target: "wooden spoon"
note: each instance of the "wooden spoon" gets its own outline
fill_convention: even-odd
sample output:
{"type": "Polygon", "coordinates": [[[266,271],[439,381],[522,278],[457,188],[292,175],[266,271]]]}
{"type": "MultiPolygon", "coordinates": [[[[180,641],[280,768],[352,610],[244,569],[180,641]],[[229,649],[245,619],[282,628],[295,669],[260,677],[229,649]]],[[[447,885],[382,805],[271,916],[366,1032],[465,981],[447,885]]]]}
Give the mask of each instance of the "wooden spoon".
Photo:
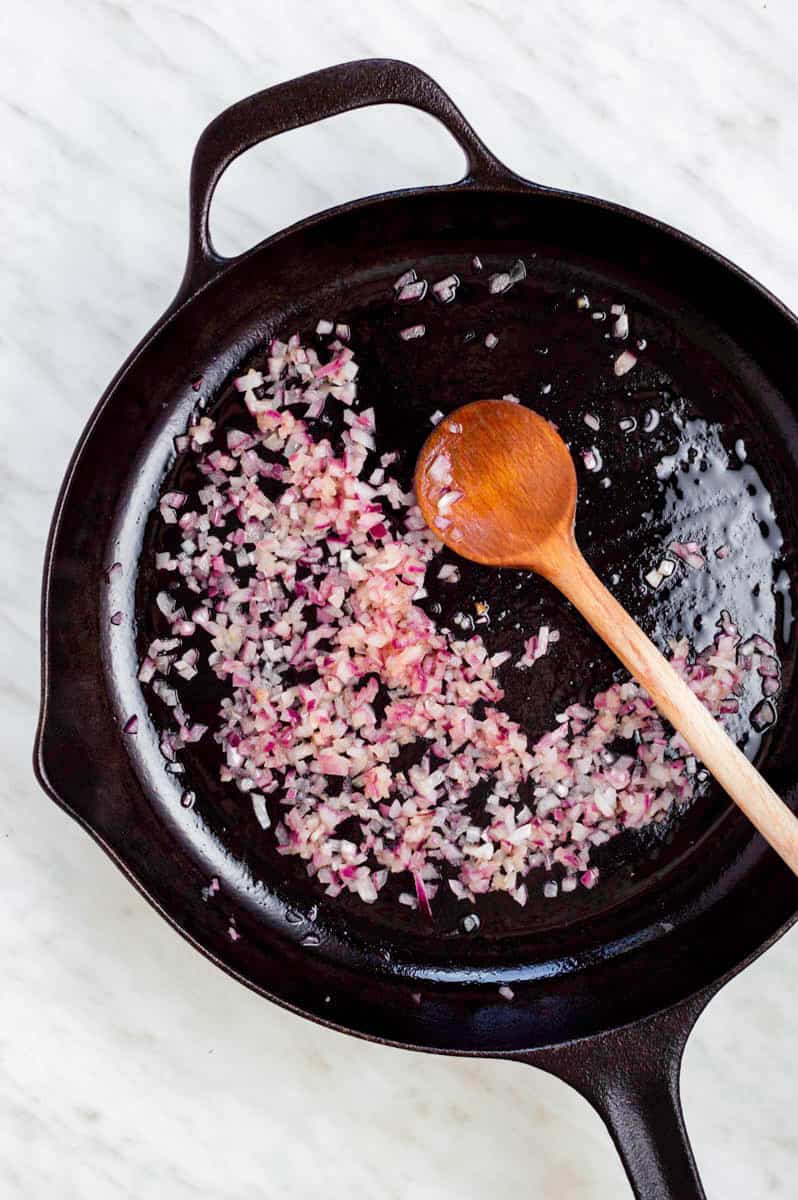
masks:
{"type": "Polygon", "coordinates": [[[485,400],[466,405],[443,419],[429,436],[419,456],[415,476],[416,495],[424,517],[445,544],[460,555],[486,565],[532,569],[553,583],[575,606],[648,693],[657,706],[782,859],[798,875],[798,820],[624,609],[597,578],[578,549],[574,534],[577,483],[575,468],[569,450],[553,426],[540,415],[508,400],[485,400]]]}

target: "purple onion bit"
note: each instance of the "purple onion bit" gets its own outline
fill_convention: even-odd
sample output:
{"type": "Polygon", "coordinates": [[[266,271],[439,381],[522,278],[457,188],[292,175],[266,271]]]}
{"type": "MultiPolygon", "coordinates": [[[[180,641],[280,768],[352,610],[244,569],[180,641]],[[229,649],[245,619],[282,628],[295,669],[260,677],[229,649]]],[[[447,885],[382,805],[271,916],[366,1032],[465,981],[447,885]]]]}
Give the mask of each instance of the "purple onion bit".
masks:
{"type": "Polygon", "coordinates": [[[396,299],[398,303],[408,303],[423,300],[426,294],[428,287],[427,280],[418,280],[404,285],[396,294],[396,299]]]}
{"type": "Polygon", "coordinates": [[[460,285],[460,279],[456,274],[452,274],[434,283],[432,290],[435,297],[440,303],[449,303],[455,299],[457,289],[460,285]]]}
{"type": "Polygon", "coordinates": [[[123,727],[123,733],[130,735],[136,735],[138,731],[138,715],[133,715],[128,718],[123,727]]]}
{"type": "Polygon", "coordinates": [[[427,892],[422,877],[418,871],[413,871],[412,874],[419,909],[428,919],[432,919],[432,912],[427,892]]]}
{"type": "Polygon", "coordinates": [[[399,337],[404,341],[410,341],[424,336],[426,331],[425,326],[426,325],[420,324],[408,327],[399,331],[399,337]]]}
{"type": "Polygon", "coordinates": [[[751,724],[757,733],[761,733],[773,726],[776,722],[777,716],[776,710],[774,705],[769,698],[761,701],[753,710],[750,718],[751,724]]]}

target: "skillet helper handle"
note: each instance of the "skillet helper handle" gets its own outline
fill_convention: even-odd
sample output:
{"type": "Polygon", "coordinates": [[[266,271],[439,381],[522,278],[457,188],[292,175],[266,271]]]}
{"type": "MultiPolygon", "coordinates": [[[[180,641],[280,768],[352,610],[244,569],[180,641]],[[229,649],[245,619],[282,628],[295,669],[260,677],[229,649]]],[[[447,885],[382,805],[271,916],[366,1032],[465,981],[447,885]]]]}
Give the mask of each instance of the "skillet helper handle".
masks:
{"type": "Polygon", "coordinates": [[[489,151],[451,99],[429,75],[407,62],[389,59],[366,59],[329,67],[261,91],[227,108],[206,127],[197,144],[192,161],[190,188],[190,239],[188,259],[177,302],[184,301],[232,260],[220,256],[213,248],[209,230],[209,214],[213,193],[225,169],[243,152],[274,136],[349,111],[378,104],[401,104],[414,107],[438,119],[458,142],[467,159],[467,171],[461,183],[511,187],[525,185],[489,151]]]}
{"type": "Polygon", "coordinates": [[[618,1150],[637,1200],[706,1200],[683,1118],[679,1085],[682,1056],[688,1036],[710,996],[706,992],[677,1007],[630,1026],[579,1042],[521,1056],[521,1060],[543,1069],[569,1083],[587,1099],[603,1119],[618,1150]]]}

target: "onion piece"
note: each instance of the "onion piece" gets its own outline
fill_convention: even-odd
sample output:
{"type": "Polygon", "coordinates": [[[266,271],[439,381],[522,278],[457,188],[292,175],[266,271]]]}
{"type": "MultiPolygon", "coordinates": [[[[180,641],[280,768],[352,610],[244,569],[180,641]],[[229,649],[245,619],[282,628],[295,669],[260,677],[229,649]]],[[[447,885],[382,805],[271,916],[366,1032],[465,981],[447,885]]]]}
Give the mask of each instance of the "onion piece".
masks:
{"type": "Polygon", "coordinates": [[[463,492],[456,490],[451,490],[440,497],[437,502],[437,509],[439,513],[446,513],[451,506],[459,501],[463,496],[463,492]]]}
{"type": "Polygon", "coordinates": [[[634,368],[637,363],[637,355],[628,350],[624,350],[615,360],[614,365],[614,373],[617,377],[621,377],[625,375],[634,368]]]}
{"type": "Polygon", "coordinates": [[[404,303],[420,301],[424,299],[428,289],[428,284],[426,280],[420,280],[407,283],[397,292],[396,299],[397,303],[404,303]]]}
{"type": "Polygon", "coordinates": [[[594,445],[587,450],[580,451],[580,455],[587,470],[593,473],[602,471],[603,461],[599,449],[594,445]]]}
{"type": "Polygon", "coordinates": [[[692,569],[698,570],[706,566],[706,561],[699,545],[694,541],[686,542],[672,541],[667,549],[684,562],[692,569]]]}
{"type": "Polygon", "coordinates": [[[415,887],[417,900],[419,909],[428,919],[432,919],[432,913],[426,888],[420,872],[414,871],[412,874],[415,887]]]}
{"type": "Polygon", "coordinates": [[[414,268],[411,268],[406,271],[395,281],[393,286],[395,291],[398,291],[417,280],[417,275],[414,268]]]}
{"type": "Polygon", "coordinates": [[[750,721],[756,732],[764,732],[776,723],[777,715],[775,707],[770,699],[764,699],[758,703],[751,713],[750,721]]]}
{"type": "Polygon", "coordinates": [[[435,456],[427,470],[429,478],[435,483],[445,486],[451,483],[452,479],[451,468],[451,460],[449,455],[444,451],[435,456]]]}
{"type": "Polygon", "coordinates": [[[508,290],[512,285],[512,281],[509,273],[503,272],[490,276],[488,288],[490,295],[500,294],[508,290]]]}
{"type": "MultiPolygon", "coordinates": [[[[629,337],[629,318],[624,311],[613,320],[612,327],[612,336],[623,342],[629,337]]],[[[617,306],[613,305],[613,311],[617,306]]]]}
{"type": "Polygon", "coordinates": [[[250,793],[254,813],[257,820],[262,829],[266,830],[271,827],[271,820],[268,813],[265,797],[258,793],[250,793]]]}
{"type": "Polygon", "coordinates": [[[453,301],[456,295],[457,290],[460,285],[460,279],[456,274],[452,274],[433,284],[432,291],[438,301],[442,303],[449,303],[453,301]]]}

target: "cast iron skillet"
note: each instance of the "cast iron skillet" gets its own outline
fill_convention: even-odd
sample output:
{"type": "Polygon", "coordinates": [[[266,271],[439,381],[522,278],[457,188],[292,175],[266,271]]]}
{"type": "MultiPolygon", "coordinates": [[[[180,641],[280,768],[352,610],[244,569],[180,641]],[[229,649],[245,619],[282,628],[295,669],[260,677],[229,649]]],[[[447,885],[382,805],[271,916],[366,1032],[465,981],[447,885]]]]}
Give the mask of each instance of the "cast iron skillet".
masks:
{"type": "MultiPolygon", "coordinates": [[[[703,1196],[683,1124],[678,1093],[679,1064],[688,1033],[710,996],[794,922],[797,883],[725,797],[710,791],[682,820],[645,839],[627,835],[607,849],[602,887],[543,904],[537,880],[524,910],[502,896],[481,901],[479,933],[463,935],[457,905],[441,902],[434,927],[389,903],[330,902],[294,862],[278,858],[241,801],[215,782],[212,745],[187,763],[187,776],[168,775],[157,747],[158,719],[134,681],[137,657],[153,626],[150,560],[158,526],[148,516],[167,474],[179,475],[171,444],[196,406],[229,405],[230,379],[270,336],[298,328],[309,336],[321,315],[349,321],[384,448],[401,449],[399,469],[408,479],[432,409],[513,390],[556,419],[577,448],[586,396],[613,429],[619,414],[653,405],[667,415],[651,443],[640,437],[612,450],[611,487],[601,492],[597,475],[581,483],[579,544],[654,636],[694,628],[725,603],[743,620],[781,628],[782,601],[774,608],[773,571],[783,581],[794,572],[798,443],[794,383],[798,330],[795,317],[740,270],[681,233],[615,205],[534,185],[511,173],[488,151],[447,96],[421,71],[398,61],[364,61],[338,66],[262,92],[227,109],[202,133],[192,166],[190,245],[186,274],[174,303],[121,368],[93,415],[68,470],[52,526],[44,581],[42,710],[34,757],[38,778],[51,797],[84,826],[158,910],[208,957],[266,997],[319,1022],[384,1043],[436,1052],[514,1058],[555,1073],[585,1094],[608,1124],[639,1198],[703,1196]],[[276,134],[357,107],[386,102],[412,105],[441,120],[465,152],[468,173],[454,185],[377,196],[308,219],[231,261],[216,255],[207,232],[211,195],[225,167],[244,150],[276,134]],[[687,464],[675,507],[649,491],[651,456],[671,450],[679,422],[722,420],[726,440],[741,438],[773,498],[780,527],[774,558],[760,555],[773,533],[771,517],[760,512],[760,542],[737,522],[741,506],[714,470],[687,464]],[[729,538],[738,557],[723,584],[718,571],[645,601],[640,565],[683,520],[729,538]],[[456,305],[425,308],[425,341],[401,343],[396,330],[420,318],[391,304],[391,281],[411,264],[432,281],[455,269],[463,280],[456,305]],[[633,377],[615,381],[605,330],[573,303],[583,291],[595,307],[623,299],[650,348],[633,377]],[[529,277],[504,298],[488,297],[484,278],[521,255],[529,277]],[[134,712],[140,715],[138,736],[123,735],[122,724],[134,712]],[[222,883],[217,896],[203,899],[202,889],[215,874],[222,883]],[[491,328],[501,336],[492,355],[482,343],[491,328]],[[195,790],[194,807],[181,805],[183,789],[195,790]],[[475,253],[486,263],[482,275],[469,265],[475,253]]],[[[618,665],[548,587],[523,575],[468,568],[455,597],[432,594],[446,619],[488,597],[497,620],[483,631],[488,642],[514,644],[532,622],[555,619],[564,633],[560,648],[521,684],[508,680],[508,707],[533,733],[541,731],[559,702],[607,685],[618,665]]],[[[792,641],[779,640],[785,675],[778,724],[757,750],[768,778],[793,806],[797,797],[792,641]]]]}

